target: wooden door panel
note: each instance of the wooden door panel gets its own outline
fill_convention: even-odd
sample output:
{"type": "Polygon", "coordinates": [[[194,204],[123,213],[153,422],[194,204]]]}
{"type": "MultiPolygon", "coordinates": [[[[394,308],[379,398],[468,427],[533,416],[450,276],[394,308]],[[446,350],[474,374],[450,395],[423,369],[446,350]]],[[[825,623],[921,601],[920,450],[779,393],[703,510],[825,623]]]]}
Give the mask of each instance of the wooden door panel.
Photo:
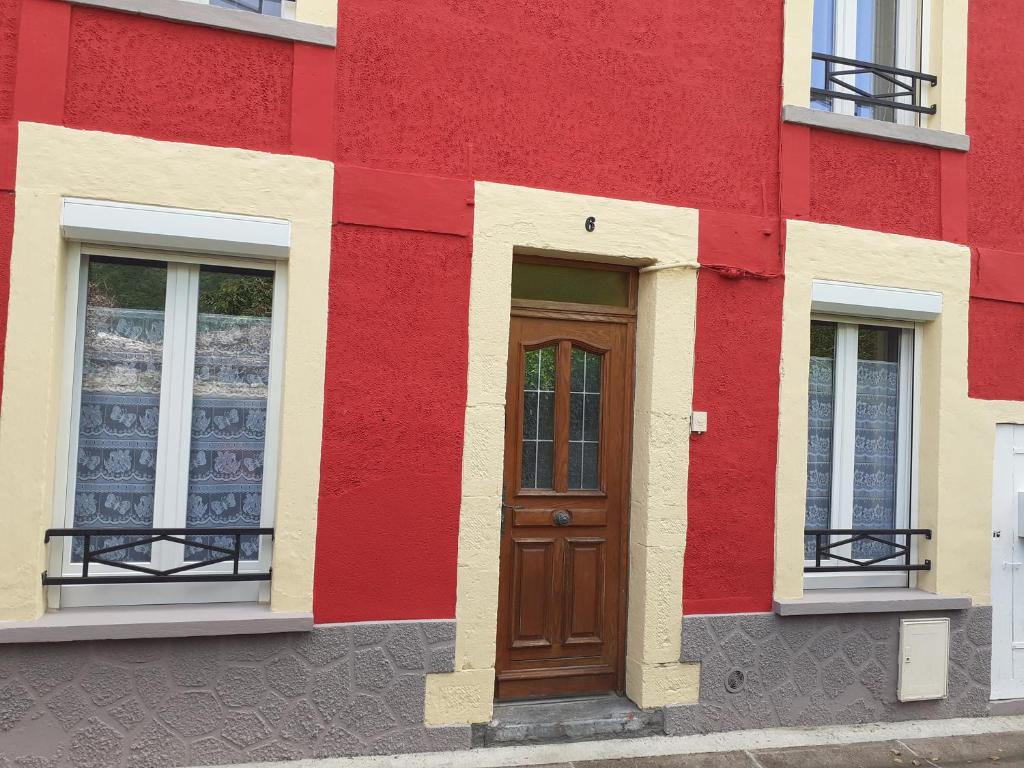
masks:
{"type": "Polygon", "coordinates": [[[513,525],[517,527],[556,527],[555,517],[559,512],[566,511],[569,515],[569,522],[564,527],[589,527],[606,525],[607,519],[607,510],[603,508],[577,508],[567,509],[563,507],[549,507],[545,508],[521,509],[514,510],[513,525]]]}
{"type": "Polygon", "coordinates": [[[496,696],[500,699],[622,690],[623,679],[625,567],[632,398],[633,323],[631,318],[516,316],[511,318],[506,401],[505,469],[496,666],[496,696]]]}
{"type": "Polygon", "coordinates": [[[606,599],[606,540],[602,538],[579,538],[564,540],[564,604],[562,610],[562,644],[601,644],[604,638],[604,610],[606,599]]]}
{"type": "Polygon", "coordinates": [[[512,648],[547,648],[553,644],[555,615],[552,609],[554,601],[554,578],[556,543],[553,539],[520,539],[513,542],[513,558],[512,633],[511,644],[512,648]]]}

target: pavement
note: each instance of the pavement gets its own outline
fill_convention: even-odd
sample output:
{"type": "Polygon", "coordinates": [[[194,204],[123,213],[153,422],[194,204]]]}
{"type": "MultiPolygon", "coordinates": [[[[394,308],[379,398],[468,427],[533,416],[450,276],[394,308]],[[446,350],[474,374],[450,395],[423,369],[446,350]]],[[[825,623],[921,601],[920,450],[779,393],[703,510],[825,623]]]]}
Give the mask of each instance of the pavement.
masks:
{"type": "Polygon", "coordinates": [[[547,764],[538,768],[909,768],[917,767],[950,768],[969,765],[1008,768],[1024,768],[1024,731],[1012,733],[927,738],[840,745],[822,745],[780,749],[750,750],[684,755],[669,755],[589,761],[577,761],[547,764]]]}
{"type": "Polygon", "coordinates": [[[956,766],[987,766],[991,768],[1024,768],[1024,715],[798,728],[776,728],[676,737],[662,736],[612,739],[601,741],[537,744],[482,748],[454,752],[323,759],[253,764],[236,768],[508,768],[529,766],[533,768],[952,768],[956,766]]]}

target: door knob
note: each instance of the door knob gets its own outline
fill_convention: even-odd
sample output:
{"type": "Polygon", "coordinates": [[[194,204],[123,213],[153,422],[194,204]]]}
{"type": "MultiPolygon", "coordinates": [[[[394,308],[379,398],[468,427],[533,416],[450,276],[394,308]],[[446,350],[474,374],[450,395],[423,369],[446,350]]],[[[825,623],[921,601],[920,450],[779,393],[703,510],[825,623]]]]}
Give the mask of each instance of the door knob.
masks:
{"type": "Polygon", "coordinates": [[[571,515],[569,511],[564,509],[556,511],[553,517],[553,521],[555,525],[561,527],[568,526],[571,522],[571,515]]]}

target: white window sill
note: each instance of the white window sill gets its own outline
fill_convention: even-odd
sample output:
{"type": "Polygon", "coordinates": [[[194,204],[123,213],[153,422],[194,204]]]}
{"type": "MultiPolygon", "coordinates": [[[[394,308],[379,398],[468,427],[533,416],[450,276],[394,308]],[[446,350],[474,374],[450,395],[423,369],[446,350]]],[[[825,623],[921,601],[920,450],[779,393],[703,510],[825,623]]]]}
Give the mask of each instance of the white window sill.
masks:
{"type": "Polygon", "coordinates": [[[782,109],[782,122],[803,125],[838,132],[866,136],[891,141],[964,152],[970,149],[970,137],[966,135],[914,126],[901,125],[857,116],[840,114],[793,105],[784,105],[782,109]]]}
{"type": "Polygon", "coordinates": [[[336,28],[244,11],[222,8],[185,0],[66,0],[71,3],[136,14],[179,22],[226,29],[255,35],[332,47],[336,46],[336,28]]]}
{"type": "Polygon", "coordinates": [[[969,596],[939,595],[909,588],[866,588],[862,589],[830,589],[806,590],[801,599],[774,599],[772,611],[781,616],[819,615],[865,613],[890,613],[963,610],[971,607],[972,601],[969,596]]]}
{"type": "Polygon", "coordinates": [[[74,608],[48,612],[38,620],[23,622],[0,622],[0,644],[130,639],[277,633],[310,631],[313,627],[312,613],[294,613],[272,612],[265,604],[249,603],[220,603],[220,604],[74,608]]]}

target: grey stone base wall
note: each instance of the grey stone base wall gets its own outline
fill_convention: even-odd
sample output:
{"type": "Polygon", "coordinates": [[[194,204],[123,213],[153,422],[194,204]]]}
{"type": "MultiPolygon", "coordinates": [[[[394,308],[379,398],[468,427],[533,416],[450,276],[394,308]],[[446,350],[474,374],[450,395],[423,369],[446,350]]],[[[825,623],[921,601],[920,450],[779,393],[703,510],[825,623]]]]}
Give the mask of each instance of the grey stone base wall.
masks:
{"type": "Polygon", "coordinates": [[[899,614],[878,614],[781,617],[771,614],[684,617],[682,661],[701,663],[700,695],[697,705],[666,708],[666,733],[676,735],[779,726],[802,726],[987,715],[989,705],[991,642],[991,608],[977,607],[968,610],[933,614],[916,613],[906,617],[947,616],[951,621],[949,681],[949,698],[937,701],[906,703],[897,701],[899,614]],[[742,673],[743,682],[734,693],[726,685],[735,671],[742,673]]]}
{"type": "Polygon", "coordinates": [[[453,670],[455,622],[397,622],[318,626],[312,633],[0,646],[0,768],[148,768],[470,748],[470,727],[426,728],[423,724],[425,674],[453,670]]]}
{"type": "MultiPolygon", "coordinates": [[[[160,640],[12,645],[0,647],[0,768],[160,768],[308,758],[471,748],[470,726],[431,728],[423,726],[425,675],[453,670],[455,622],[396,622],[320,626],[310,633],[160,640]]],[[[991,609],[982,607],[941,614],[952,620],[948,699],[904,704],[896,700],[900,614],[804,617],[779,617],[773,614],[684,617],[682,661],[702,663],[699,703],[665,709],[665,732],[674,735],[766,727],[838,724],[911,719],[983,716],[989,712],[991,609]]]]}

